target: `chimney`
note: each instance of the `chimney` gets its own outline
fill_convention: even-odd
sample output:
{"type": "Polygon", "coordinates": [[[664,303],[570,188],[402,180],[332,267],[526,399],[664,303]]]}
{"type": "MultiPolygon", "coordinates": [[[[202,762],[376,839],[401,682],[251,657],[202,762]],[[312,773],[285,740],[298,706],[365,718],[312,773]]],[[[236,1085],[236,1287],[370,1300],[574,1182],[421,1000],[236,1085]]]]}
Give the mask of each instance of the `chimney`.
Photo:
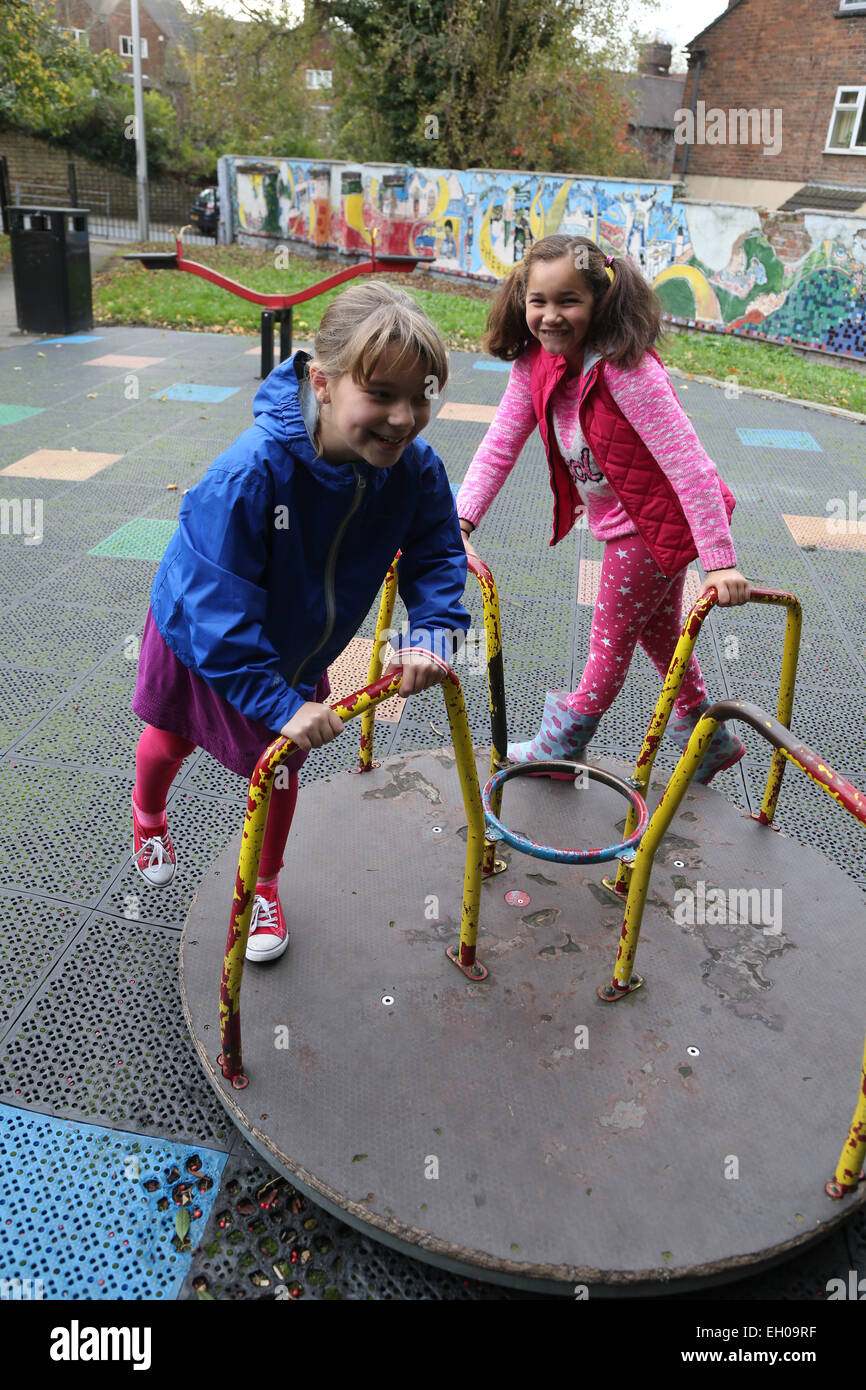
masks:
{"type": "Polygon", "coordinates": [[[638,66],[638,72],[645,75],[660,76],[669,75],[672,58],[672,44],[660,42],[652,42],[642,45],[638,66]]]}

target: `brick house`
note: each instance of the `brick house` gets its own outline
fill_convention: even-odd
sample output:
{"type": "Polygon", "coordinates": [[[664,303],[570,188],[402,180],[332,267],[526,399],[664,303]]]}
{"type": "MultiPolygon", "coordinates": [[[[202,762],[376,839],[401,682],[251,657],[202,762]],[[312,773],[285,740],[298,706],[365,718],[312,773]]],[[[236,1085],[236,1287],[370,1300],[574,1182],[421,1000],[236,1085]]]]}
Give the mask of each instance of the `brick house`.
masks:
{"type": "MultiPolygon", "coordinates": [[[[132,83],[132,26],[129,0],[55,0],[55,22],[60,29],[75,36],[79,42],[95,53],[108,50],[124,59],[127,69],[124,80],[132,83]]],[[[186,37],[192,19],[179,0],[139,0],[139,19],[142,44],[142,79],[145,90],[159,90],[170,96],[173,83],[177,81],[177,74],[171,51],[172,45],[176,40],[186,37]]]]}
{"type": "Polygon", "coordinates": [[[866,211],[866,0],[728,0],[728,9],[687,44],[689,65],[673,172],[684,179],[688,198],[788,210],[804,207],[846,212],[866,211]]]}

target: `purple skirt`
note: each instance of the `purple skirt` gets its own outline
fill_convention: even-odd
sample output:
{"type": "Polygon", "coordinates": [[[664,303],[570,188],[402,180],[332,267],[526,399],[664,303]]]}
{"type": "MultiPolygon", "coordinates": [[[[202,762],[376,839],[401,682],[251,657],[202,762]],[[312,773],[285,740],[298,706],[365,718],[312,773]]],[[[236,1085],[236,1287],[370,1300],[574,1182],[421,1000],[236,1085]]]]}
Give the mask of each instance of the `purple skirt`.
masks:
{"type": "MultiPolygon", "coordinates": [[[[133,712],[149,724],[177,735],[203,748],[231,771],[248,779],[265,749],[279,734],[262,721],[248,718],[219,695],[201,677],[184,665],[165,643],[149,609],[145,624],[139,658],[137,683],[132,703],[133,712]]],[[[326,671],[319,679],[313,699],[322,704],[331,693],[326,671]]],[[[309,754],[298,749],[285,761],[289,771],[298,771],[309,754]]]]}

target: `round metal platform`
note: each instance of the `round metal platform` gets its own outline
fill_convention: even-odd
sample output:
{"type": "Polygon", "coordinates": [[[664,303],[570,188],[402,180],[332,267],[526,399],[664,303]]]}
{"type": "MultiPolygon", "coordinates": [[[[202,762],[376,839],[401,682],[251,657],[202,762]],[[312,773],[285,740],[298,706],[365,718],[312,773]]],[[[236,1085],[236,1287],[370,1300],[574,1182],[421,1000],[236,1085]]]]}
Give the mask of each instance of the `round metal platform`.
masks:
{"type": "MultiPolygon", "coordinates": [[[[855,884],[818,853],[754,822],[712,788],[692,786],[656,858],[636,963],[647,985],[611,1006],[597,999],[596,988],[611,978],[623,908],[599,883],[609,866],[545,864],[500,845],[509,869],[484,883],[477,956],[491,971],[484,983],[471,982],[445,956],[458,937],[467,825],[452,750],[396,756],[365,776],[338,775],[303,787],[281,877],[281,895],[292,937],[288,953],[270,965],[246,965],[240,998],[246,1090],[235,1091],[219,1070],[219,981],[240,843],[240,832],[202,882],[181,937],[180,984],[187,1019],[206,1074],[238,1127],[272,1164],[323,1206],[377,1239],[427,1261],[479,1278],[564,1294],[670,1293],[759,1270],[827,1234],[866,1199],[866,1184],[836,1203],[825,1195],[857,1101],[866,1007],[863,895],[855,884]]],[[[605,787],[522,777],[504,791],[508,823],[549,843],[575,846],[615,841],[624,819],[623,799],[605,787]]],[[[654,810],[664,782],[655,776],[647,802],[654,810]]],[[[598,763],[627,778],[628,766],[602,758],[598,763]]]]}

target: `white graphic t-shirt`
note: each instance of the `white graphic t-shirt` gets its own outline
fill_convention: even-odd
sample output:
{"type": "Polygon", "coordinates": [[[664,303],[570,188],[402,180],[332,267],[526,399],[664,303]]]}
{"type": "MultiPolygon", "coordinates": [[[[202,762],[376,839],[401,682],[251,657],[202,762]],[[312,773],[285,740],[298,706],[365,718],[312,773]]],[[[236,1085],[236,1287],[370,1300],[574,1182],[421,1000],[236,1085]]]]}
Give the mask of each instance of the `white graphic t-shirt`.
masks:
{"type": "Polygon", "coordinates": [[[596,523],[615,521],[617,525],[629,520],[621,508],[614,491],[589,449],[579,425],[578,412],[581,378],[575,377],[561,382],[553,398],[553,420],[557,444],[574,482],[582,503],[587,509],[590,529],[594,534],[596,523]]]}

